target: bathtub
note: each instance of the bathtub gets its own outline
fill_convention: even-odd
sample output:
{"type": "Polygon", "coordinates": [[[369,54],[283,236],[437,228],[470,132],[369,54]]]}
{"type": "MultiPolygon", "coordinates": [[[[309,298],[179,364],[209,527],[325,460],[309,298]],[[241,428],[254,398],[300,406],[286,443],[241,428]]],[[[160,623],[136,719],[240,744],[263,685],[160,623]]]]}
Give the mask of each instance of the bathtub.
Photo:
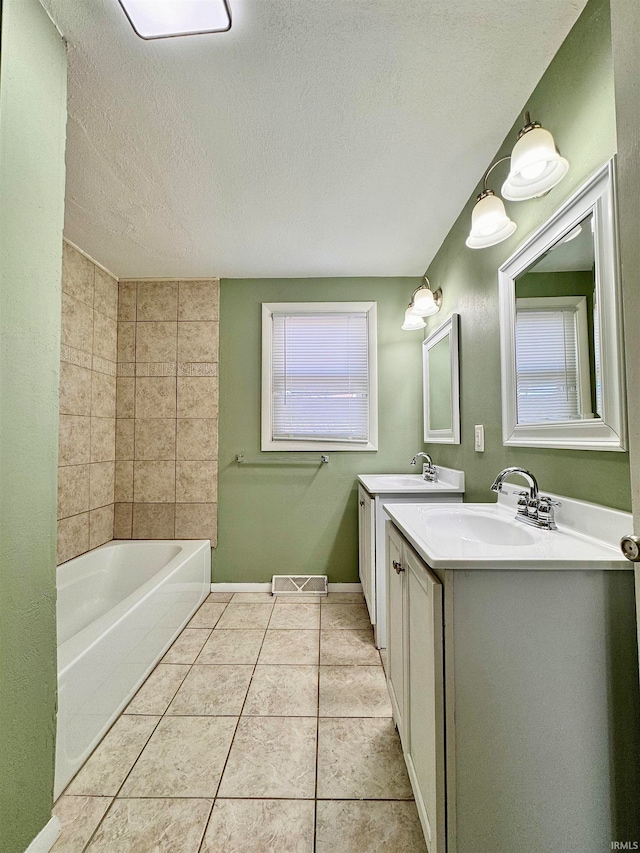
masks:
{"type": "Polygon", "coordinates": [[[57,573],[58,694],[55,796],[59,795],[210,591],[211,550],[209,540],[187,541],[113,541],[59,566],[57,573]]]}

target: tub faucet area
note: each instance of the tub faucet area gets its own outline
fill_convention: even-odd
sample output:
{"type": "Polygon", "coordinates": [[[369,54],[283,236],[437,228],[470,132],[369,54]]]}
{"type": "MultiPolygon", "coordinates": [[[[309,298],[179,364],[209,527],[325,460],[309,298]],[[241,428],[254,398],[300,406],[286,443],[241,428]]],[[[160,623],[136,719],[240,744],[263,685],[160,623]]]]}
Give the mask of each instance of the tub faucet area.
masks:
{"type": "Polygon", "coordinates": [[[425,481],[430,482],[437,482],[438,475],[436,466],[434,464],[429,454],[422,452],[418,452],[412,459],[410,464],[414,467],[417,463],[417,459],[421,457],[426,460],[423,466],[422,476],[425,481]]]}

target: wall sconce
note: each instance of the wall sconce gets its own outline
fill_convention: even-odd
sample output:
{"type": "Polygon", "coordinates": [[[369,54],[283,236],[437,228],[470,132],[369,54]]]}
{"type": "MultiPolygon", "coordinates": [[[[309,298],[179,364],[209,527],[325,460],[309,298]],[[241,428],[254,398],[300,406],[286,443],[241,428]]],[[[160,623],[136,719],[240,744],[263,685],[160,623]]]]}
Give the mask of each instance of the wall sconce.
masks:
{"type": "Polygon", "coordinates": [[[421,285],[413,292],[409,305],[405,312],[405,318],[402,327],[403,330],[415,330],[425,328],[426,326],[423,318],[435,314],[440,310],[442,303],[442,292],[440,288],[432,292],[429,280],[425,274],[423,277],[421,285]]]}
{"type": "Polygon", "coordinates": [[[537,122],[531,120],[528,111],[525,115],[525,124],[518,134],[518,138],[510,157],[501,157],[490,165],[483,175],[481,190],[472,213],[472,227],[465,244],[470,248],[477,249],[493,246],[507,239],[515,232],[517,225],[507,215],[503,202],[487,185],[488,176],[495,167],[506,160],[510,160],[510,172],[502,187],[502,197],[514,201],[528,200],[544,195],[560,182],[568,172],[569,163],[557,150],[552,135],[537,122]]]}

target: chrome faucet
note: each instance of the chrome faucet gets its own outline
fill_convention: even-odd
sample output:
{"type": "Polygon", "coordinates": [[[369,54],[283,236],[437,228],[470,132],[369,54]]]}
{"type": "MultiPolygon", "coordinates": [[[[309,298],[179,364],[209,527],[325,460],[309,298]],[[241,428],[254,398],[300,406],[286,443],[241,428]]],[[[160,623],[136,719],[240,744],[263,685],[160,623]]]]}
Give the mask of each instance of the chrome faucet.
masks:
{"type": "Polygon", "coordinates": [[[423,457],[426,461],[423,465],[422,475],[424,480],[428,482],[437,482],[438,477],[437,470],[429,454],[422,452],[415,454],[410,464],[414,467],[417,463],[418,458],[423,457]]]}
{"type": "Polygon", "coordinates": [[[555,508],[561,505],[560,502],[556,501],[545,495],[540,496],[536,479],[529,471],[518,466],[513,466],[505,469],[498,474],[491,486],[491,490],[499,493],[504,491],[504,481],[512,475],[517,474],[527,481],[528,491],[524,490],[513,493],[518,495],[516,519],[532,525],[540,529],[551,530],[556,530],[554,512],[555,508]]]}

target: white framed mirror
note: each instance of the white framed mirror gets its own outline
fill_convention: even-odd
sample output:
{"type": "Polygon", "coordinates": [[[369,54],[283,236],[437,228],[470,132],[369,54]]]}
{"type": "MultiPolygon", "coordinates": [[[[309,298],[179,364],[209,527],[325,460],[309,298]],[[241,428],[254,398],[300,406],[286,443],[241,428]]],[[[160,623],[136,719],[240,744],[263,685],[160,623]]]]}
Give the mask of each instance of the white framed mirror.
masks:
{"type": "Polygon", "coordinates": [[[615,194],[615,160],[609,161],[499,268],[503,444],[515,446],[622,451],[626,449],[626,423],[623,336],[615,194]]]}
{"type": "Polygon", "coordinates": [[[459,314],[453,314],[450,318],[436,329],[423,343],[423,397],[424,419],[424,442],[431,443],[460,444],[459,387],[459,314]]]}

